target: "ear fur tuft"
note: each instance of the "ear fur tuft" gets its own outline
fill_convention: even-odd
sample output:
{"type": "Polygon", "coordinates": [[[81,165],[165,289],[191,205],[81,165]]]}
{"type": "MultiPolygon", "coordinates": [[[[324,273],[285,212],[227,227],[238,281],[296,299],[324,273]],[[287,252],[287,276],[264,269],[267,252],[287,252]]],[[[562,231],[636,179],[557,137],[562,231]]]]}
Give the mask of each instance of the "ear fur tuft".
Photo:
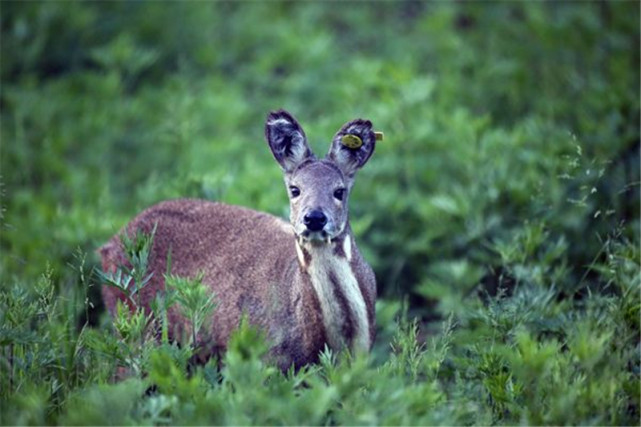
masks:
{"type": "Polygon", "coordinates": [[[308,145],[304,131],[297,121],[291,114],[284,110],[278,110],[269,114],[266,120],[265,129],[265,136],[274,157],[281,166],[285,172],[291,172],[300,164],[314,155],[308,145]]]}

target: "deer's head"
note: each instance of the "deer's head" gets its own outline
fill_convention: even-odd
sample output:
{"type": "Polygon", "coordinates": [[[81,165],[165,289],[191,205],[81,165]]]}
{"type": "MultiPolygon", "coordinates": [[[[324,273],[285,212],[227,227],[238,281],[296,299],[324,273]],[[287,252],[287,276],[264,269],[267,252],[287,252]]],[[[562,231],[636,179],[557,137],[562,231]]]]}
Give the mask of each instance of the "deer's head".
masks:
{"type": "Polygon", "coordinates": [[[303,129],[292,115],[282,110],[269,114],[266,121],[265,134],[272,153],[284,172],[285,181],[290,201],[290,219],[300,243],[320,244],[327,243],[339,236],[345,231],[348,220],[348,203],[356,172],[365,164],[374,151],[376,139],[370,120],[356,119],[345,124],[336,134],[332,140],[328,154],[322,159],[317,159],[310,149],[303,129]],[[347,143],[354,140],[358,143],[347,143]]]}

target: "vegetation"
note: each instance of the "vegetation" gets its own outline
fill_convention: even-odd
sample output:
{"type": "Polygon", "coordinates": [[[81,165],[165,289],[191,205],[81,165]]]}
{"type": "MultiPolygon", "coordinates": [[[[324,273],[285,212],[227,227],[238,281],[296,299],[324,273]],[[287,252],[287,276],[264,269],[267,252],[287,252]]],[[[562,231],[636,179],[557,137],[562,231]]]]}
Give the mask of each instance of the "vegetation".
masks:
{"type": "MultiPolygon", "coordinates": [[[[2,194],[0,248],[0,424],[490,424],[640,425],[639,2],[2,2],[0,190],[2,194]],[[360,173],[351,199],[351,223],[366,258],[376,270],[380,298],[377,304],[378,337],[370,358],[323,352],[321,363],[298,372],[281,373],[260,358],[269,346],[246,321],[234,336],[223,362],[190,363],[197,354],[196,330],[203,316],[217,308],[198,280],[170,277],[173,292],[154,306],[161,324],[130,314],[125,309],[113,319],[104,313],[99,293],[101,283],[126,288],[135,307],[136,292],[146,281],[144,269],[104,277],[95,250],[140,210],[165,198],[202,197],[287,216],[288,203],[277,167],[262,138],[263,122],[269,109],[286,108],[299,118],[319,155],[342,123],[360,115],[386,133],[370,163],[360,173]],[[181,345],[150,338],[151,327],[163,328],[162,312],[175,303],[195,322],[181,345]]],[[[130,236],[131,256],[143,263],[147,236],[130,236]]]]}

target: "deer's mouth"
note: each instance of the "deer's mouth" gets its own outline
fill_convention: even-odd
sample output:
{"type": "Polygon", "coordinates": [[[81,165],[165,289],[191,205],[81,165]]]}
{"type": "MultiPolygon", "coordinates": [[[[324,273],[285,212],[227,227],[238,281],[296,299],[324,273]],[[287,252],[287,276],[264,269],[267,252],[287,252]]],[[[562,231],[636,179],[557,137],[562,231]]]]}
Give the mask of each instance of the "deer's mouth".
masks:
{"type": "Polygon", "coordinates": [[[308,242],[312,244],[330,244],[334,236],[333,236],[325,230],[316,231],[304,230],[297,236],[301,242],[308,242]]]}
{"type": "Polygon", "coordinates": [[[306,225],[301,221],[295,229],[296,237],[300,244],[306,243],[311,244],[316,246],[326,244],[330,244],[344,232],[344,227],[338,226],[334,221],[330,219],[323,226],[312,227],[308,224],[306,225]]]}

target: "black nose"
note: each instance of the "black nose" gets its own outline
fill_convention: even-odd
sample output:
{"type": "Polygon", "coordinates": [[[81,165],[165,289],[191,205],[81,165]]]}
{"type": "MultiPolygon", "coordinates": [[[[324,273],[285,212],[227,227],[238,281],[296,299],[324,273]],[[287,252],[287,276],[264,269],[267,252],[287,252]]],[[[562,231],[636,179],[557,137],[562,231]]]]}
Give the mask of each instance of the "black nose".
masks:
{"type": "Polygon", "coordinates": [[[308,230],[313,231],[321,231],[327,222],[327,217],[320,211],[314,210],[304,216],[303,221],[308,230]]]}

